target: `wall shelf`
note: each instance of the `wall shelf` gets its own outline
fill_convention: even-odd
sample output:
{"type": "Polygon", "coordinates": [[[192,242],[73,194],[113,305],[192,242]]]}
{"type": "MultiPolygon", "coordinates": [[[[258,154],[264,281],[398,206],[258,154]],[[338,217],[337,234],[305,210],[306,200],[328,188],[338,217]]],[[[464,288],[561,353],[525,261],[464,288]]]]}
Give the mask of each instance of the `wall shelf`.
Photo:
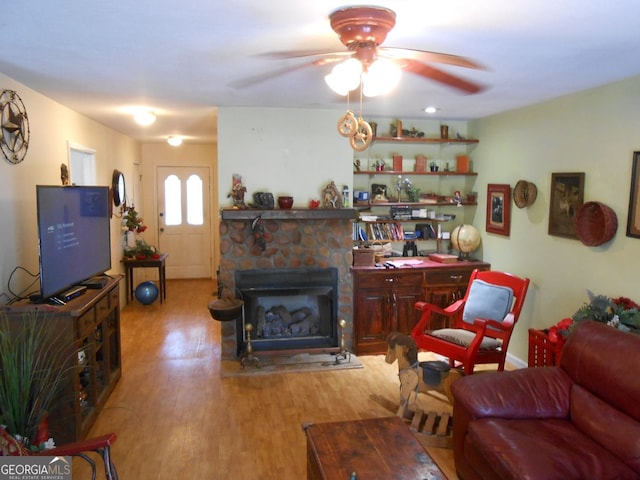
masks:
{"type": "Polygon", "coordinates": [[[420,175],[443,176],[478,176],[477,172],[460,173],[453,171],[441,171],[435,172],[427,171],[423,172],[409,171],[404,171],[400,170],[398,171],[390,170],[376,171],[374,170],[364,171],[354,171],[353,174],[356,175],[409,175],[420,175]]]}
{"type": "Polygon", "coordinates": [[[381,136],[377,137],[373,137],[372,142],[401,143],[426,144],[461,144],[459,145],[475,144],[479,143],[479,139],[448,139],[436,138],[414,137],[402,137],[381,136]]]}
{"type": "MultiPolygon", "coordinates": [[[[364,206],[370,208],[375,207],[398,206],[404,206],[421,207],[426,208],[440,206],[448,206],[453,207],[457,206],[457,203],[447,202],[424,203],[416,202],[377,202],[363,201],[359,201],[354,203],[354,207],[358,208],[361,212],[364,206]]],[[[466,206],[476,206],[477,202],[462,201],[459,205],[466,206]]]]}

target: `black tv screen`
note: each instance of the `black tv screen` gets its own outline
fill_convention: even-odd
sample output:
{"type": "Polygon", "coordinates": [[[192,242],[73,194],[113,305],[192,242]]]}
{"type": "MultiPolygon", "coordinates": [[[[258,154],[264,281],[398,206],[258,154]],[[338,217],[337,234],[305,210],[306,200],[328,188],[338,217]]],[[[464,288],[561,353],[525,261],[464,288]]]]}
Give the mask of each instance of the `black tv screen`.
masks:
{"type": "Polygon", "coordinates": [[[41,298],[47,299],[94,276],[102,274],[111,268],[110,231],[110,201],[109,188],[105,186],[50,186],[36,185],[37,215],[39,242],[41,298]]]}

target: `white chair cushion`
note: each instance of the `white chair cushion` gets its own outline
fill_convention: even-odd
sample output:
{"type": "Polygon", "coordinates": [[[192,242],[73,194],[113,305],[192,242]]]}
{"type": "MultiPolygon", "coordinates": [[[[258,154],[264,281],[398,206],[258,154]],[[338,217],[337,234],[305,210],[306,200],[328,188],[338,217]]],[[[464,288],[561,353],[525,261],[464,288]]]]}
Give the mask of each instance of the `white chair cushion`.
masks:
{"type": "MultiPolygon", "coordinates": [[[[430,335],[460,345],[464,347],[468,347],[476,335],[472,332],[461,329],[456,329],[444,328],[446,329],[441,329],[430,332],[430,335]]],[[[501,340],[499,340],[489,337],[484,337],[481,343],[480,350],[496,350],[500,348],[502,344],[501,340]]]]}
{"type": "Polygon", "coordinates": [[[463,313],[463,321],[472,324],[475,318],[489,319],[502,322],[511,309],[513,301],[513,292],[512,288],[491,284],[481,280],[474,280],[471,285],[463,313]]]}

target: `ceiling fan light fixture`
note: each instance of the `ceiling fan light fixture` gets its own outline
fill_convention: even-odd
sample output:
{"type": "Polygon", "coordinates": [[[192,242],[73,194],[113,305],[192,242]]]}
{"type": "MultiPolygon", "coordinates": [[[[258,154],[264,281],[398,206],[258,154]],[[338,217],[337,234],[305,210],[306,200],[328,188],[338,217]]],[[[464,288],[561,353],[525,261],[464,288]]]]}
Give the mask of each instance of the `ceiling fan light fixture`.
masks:
{"type": "Polygon", "coordinates": [[[394,62],[381,58],[372,63],[368,68],[367,72],[362,75],[363,89],[363,94],[368,97],[372,97],[389,93],[391,91],[396,88],[399,83],[401,75],[401,70],[394,62]]]}
{"type": "Polygon", "coordinates": [[[331,73],[325,77],[325,81],[332,90],[340,95],[347,95],[348,92],[355,89],[359,86],[362,72],[362,65],[356,58],[351,58],[334,66],[331,73]]]}
{"type": "Polygon", "coordinates": [[[154,123],[156,119],[156,115],[152,111],[146,110],[140,110],[134,114],[134,120],[138,125],[143,126],[148,126],[154,123]]]}
{"type": "Polygon", "coordinates": [[[438,109],[434,106],[428,106],[424,108],[425,113],[430,114],[434,114],[436,113],[438,109]]]}
{"type": "Polygon", "coordinates": [[[181,145],[183,141],[182,137],[178,136],[169,136],[167,140],[167,143],[172,146],[175,147],[177,147],[181,145]]]}

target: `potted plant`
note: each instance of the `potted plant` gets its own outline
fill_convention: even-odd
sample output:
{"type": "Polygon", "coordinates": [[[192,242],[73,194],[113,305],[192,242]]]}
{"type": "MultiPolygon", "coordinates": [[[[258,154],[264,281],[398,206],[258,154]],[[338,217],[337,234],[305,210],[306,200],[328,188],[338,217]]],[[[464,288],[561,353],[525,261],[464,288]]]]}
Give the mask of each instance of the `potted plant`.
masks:
{"type": "Polygon", "coordinates": [[[144,225],[143,220],[139,215],[134,206],[133,205],[129,207],[125,207],[125,213],[123,216],[123,229],[125,233],[125,243],[126,247],[125,250],[135,248],[139,240],[138,238],[148,227],[144,225]]]}
{"type": "Polygon", "coordinates": [[[630,332],[640,333],[640,306],[636,303],[628,298],[624,297],[611,298],[604,295],[597,295],[587,289],[587,294],[589,301],[581,306],[574,314],[572,318],[574,322],[578,322],[586,320],[594,320],[625,331],[630,332]]]}
{"type": "Polygon", "coordinates": [[[10,322],[5,311],[0,310],[0,421],[7,433],[27,448],[34,450],[53,447],[53,442],[46,431],[47,415],[56,405],[68,370],[73,368],[69,358],[70,354],[65,342],[60,341],[60,334],[53,329],[49,328],[46,319],[46,313],[41,310],[30,311],[24,314],[20,328],[10,322]],[[63,367],[53,368],[54,365],[63,367]]]}

